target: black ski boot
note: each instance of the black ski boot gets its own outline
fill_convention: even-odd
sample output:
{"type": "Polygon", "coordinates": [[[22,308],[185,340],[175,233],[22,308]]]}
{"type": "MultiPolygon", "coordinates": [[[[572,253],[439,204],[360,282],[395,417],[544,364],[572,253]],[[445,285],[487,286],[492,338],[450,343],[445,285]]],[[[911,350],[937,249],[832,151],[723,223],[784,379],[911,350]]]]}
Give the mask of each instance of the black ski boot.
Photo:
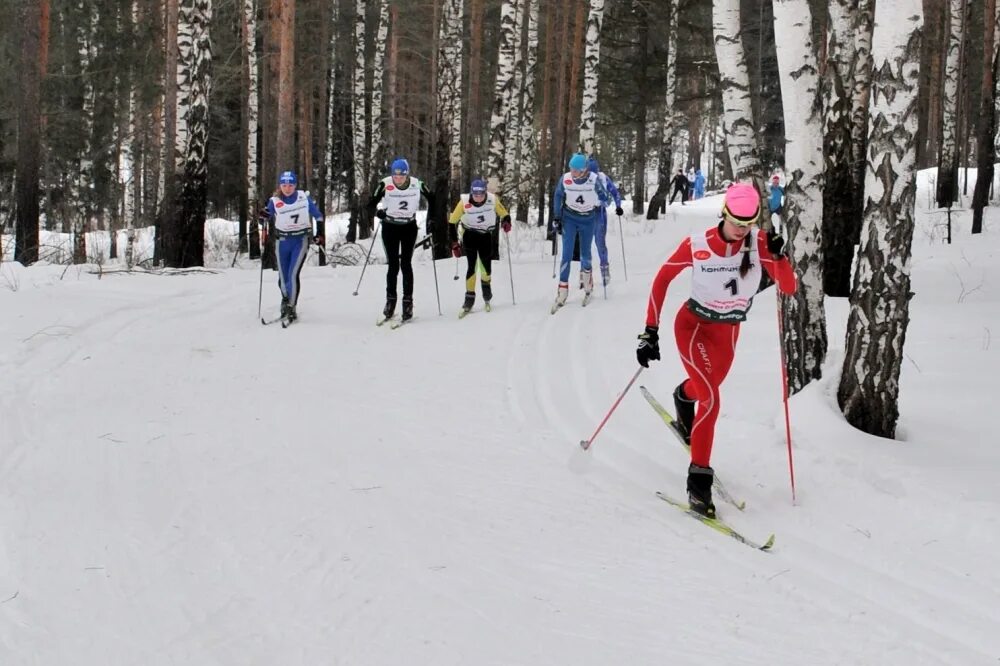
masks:
{"type": "Polygon", "coordinates": [[[714,478],[714,470],[710,467],[702,467],[691,463],[688,470],[687,487],[689,504],[692,510],[713,520],[716,516],[716,510],[712,500],[712,494],[711,490],[714,478]]]}
{"type": "Polygon", "coordinates": [[[282,318],[288,318],[293,311],[293,309],[286,297],[282,297],[281,302],[280,310],[280,314],[282,318]]]}
{"type": "Polygon", "coordinates": [[[676,414],[676,421],[677,429],[683,437],[686,443],[690,444],[690,437],[695,414],[695,409],[696,401],[687,397],[683,390],[684,381],[678,385],[673,393],[673,397],[676,414]]]}
{"type": "Polygon", "coordinates": [[[483,298],[486,303],[490,302],[492,298],[492,292],[491,283],[487,281],[483,281],[481,284],[483,298]]]}
{"type": "Polygon", "coordinates": [[[391,318],[395,312],[396,302],[396,298],[392,297],[388,297],[383,312],[383,316],[387,319],[391,318]]]}
{"type": "Polygon", "coordinates": [[[407,321],[413,318],[413,302],[412,297],[406,297],[404,296],[402,304],[402,313],[401,317],[402,321],[407,321]]]}
{"type": "Polygon", "coordinates": [[[471,311],[474,305],[476,296],[474,291],[465,291],[464,301],[462,306],[462,310],[467,313],[471,311]]]}

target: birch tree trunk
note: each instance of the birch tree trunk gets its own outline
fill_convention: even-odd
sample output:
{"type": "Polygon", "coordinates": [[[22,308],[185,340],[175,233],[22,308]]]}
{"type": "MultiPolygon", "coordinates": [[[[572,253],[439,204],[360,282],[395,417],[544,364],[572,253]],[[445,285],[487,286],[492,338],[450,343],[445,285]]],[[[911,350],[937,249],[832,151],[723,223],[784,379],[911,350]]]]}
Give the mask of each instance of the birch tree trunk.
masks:
{"type": "Polygon", "coordinates": [[[371,99],[371,136],[369,157],[367,161],[368,169],[368,178],[371,179],[384,160],[383,117],[382,109],[383,105],[383,89],[387,41],[389,28],[389,5],[388,0],[380,0],[379,7],[379,20],[375,40],[375,52],[370,66],[373,76],[371,99]]]}
{"type": "Polygon", "coordinates": [[[260,258],[260,251],[258,217],[258,201],[263,199],[258,192],[257,133],[258,129],[259,85],[256,44],[257,29],[255,0],[242,0],[240,30],[242,45],[242,70],[243,86],[241,119],[243,136],[241,162],[242,174],[245,196],[240,205],[240,217],[239,240],[240,251],[249,251],[250,258],[260,258]]]}
{"type": "Polygon", "coordinates": [[[366,0],[355,0],[354,41],[355,58],[352,82],[352,109],[353,163],[352,169],[353,181],[351,212],[351,221],[347,239],[350,243],[359,238],[367,238],[370,227],[363,210],[364,201],[367,200],[369,172],[367,161],[369,153],[366,143],[366,87],[365,64],[366,0]]]}
{"type": "Polygon", "coordinates": [[[735,180],[751,180],[763,191],[763,173],[759,158],[759,151],[755,128],[749,79],[743,44],[740,17],[740,0],[715,0],[713,4],[713,36],[719,69],[727,143],[733,174],[735,180]]]}
{"type": "MultiPolygon", "coordinates": [[[[450,203],[456,201],[461,190],[462,148],[462,112],[463,0],[445,0],[440,19],[437,62],[436,118],[437,130],[436,135],[434,188],[438,210],[428,212],[431,217],[445,215],[450,203]]],[[[447,256],[447,246],[448,234],[447,225],[433,225],[435,258],[447,256]]]]}
{"type": "Polygon", "coordinates": [[[40,198],[39,171],[41,160],[41,119],[40,108],[42,80],[45,72],[41,67],[42,34],[47,31],[48,9],[48,0],[24,0],[18,8],[17,15],[20,38],[20,61],[19,70],[24,76],[21,83],[17,113],[17,125],[18,133],[15,184],[16,215],[14,260],[24,265],[29,265],[38,261],[39,239],[39,202],[40,198]]]}
{"type": "Polygon", "coordinates": [[[79,168],[76,182],[71,185],[67,210],[71,224],[73,243],[73,263],[86,263],[86,235],[94,210],[94,144],[95,72],[91,71],[96,53],[95,41],[98,18],[98,8],[87,1],[82,1],[79,6],[80,14],[79,50],[78,49],[79,68],[83,81],[83,102],[80,117],[82,141],[79,157],[79,168]]]}
{"type": "Polygon", "coordinates": [[[178,17],[177,42],[178,46],[177,89],[177,170],[179,174],[177,211],[180,242],[175,244],[176,256],[166,258],[169,265],[178,267],[204,266],[204,230],[207,202],[207,151],[209,124],[209,99],[211,80],[212,56],[210,33],[212,10],[212,0],[181,0],[178,17]]]}
{"type": "Polygon", "coordinates": [[[178,0],[165,0],[164,38],[165,58],[163,105],[163,126],[161,136],[161,165],[159,177],[161,184],[158,189],[161,194],[161,206],[156,233],[156,242],[154,252],[154,264],[164,261],[169,257],[177,257],[180,253],[176,246],[180,241],[175,217],[176,165],[177,108],[178,96],[177,78],[178,62],[178,0]]]}
{"type": "Polygon", "coordinates": [[[336,72],[339,66],[337,49],[340,0],[335,0],[331,6],[330,29],[330,37],[328,46],[329,56],[328,86],[327,92],[326,139],[326,149],[324,159],[326,177],[325,200],[324,210],[328,215],[334,211],[333,203],[335,196],[336,182],[334,160],[336,140],[337,95],[336,72]]]}
{"type": "MultiPolygon", "coordinates": [[[[123,205],[123,214],[126,231],[125,265],[130,268],[134,265],[134,249],[136,218],[139,206],[140,181],[143,173],[138,162],[139,147],[138,126],[136,119],[139,102],[139,68],[135,62],[130,62],[128,66],[130,70],[128,99],[125,123],[126,135],[123,145],[122,161],[125,174],[123,205]]],[[[138,7],[138,0],[132,0],[130,4],[130,21],[128,33],[130,37],[130,53],[137,53],[137,36],[139,14],[138,7]]],[[[115,249],[117,242],[114,232],[111,239],[111,247],[115,249]]]]}
{"type": "Polygon", "coordinates": [[[535,127],[535,81],[537,73],[538,49],[538,21],[540,0],[527,0],[527,22],[523,86],[521,98],[520,129],[521,156],[517,164],[518,172],[517,221],[527,222],[529,205],[532,187],[537,177],[539,158],[535,127]]]}
{"type": "Polygon", "coordinates": [[[876,31],[873,47],[874,69],[871,102],[871,131],[869,135],[865,214],[857,269],[853,285],[842,376],[838,389],[838,402],[848,422],[868,434],[893,438],[898,418],[899,381],[906,330],[909,321],[910,265],[916,185],[915,153],[917,120],[916,113],[922,9],[920,0],[878,0],[875,12],[876,31]]]}
{"type": "Polygon", "coordinates": [[[949,0],[949,27],[943,76],[944,90],[942,101],[941,144],[938,164],[936,197],[938,208],[950,208],[957,197],[958,151],[958,105],[965,22],[965,5],[967,0],[949,0]]]}
{"type": "Polygon", "coordinates": [[[872,39],[874,24],[875,0],[859,0],[854,31],[855,41],[852,82],[851,139],[852,210],[850,220],[853,222],[850,235],[852,248],[859,242],[861,222],[864,214],[864,186],[866,178],[866,155],[870,94],[873,63],[872,56],[872,39]]]}
{"type": "Polygon", "coordinates": [[[507,129],[507,136],[505,140],[505,157],[504,161],[506,171],[503,180],[507,189],[499,194],[506,199],[508,193],[514,192],[519,184],[518,175],[518,159],[520,151],[520,110],[523,93],[522,56],[522,37],[524,22],[523,10],[526,4],[525,0],[514,0],[513,59],[514,76],[511,91],[510,102],[506,110],[505,125],[507,129]]]}
{"type": "Polygon", "coordinates": [[[677,31],[679,0],[670,0],[667,29],[668,51],[665,78],[665,98],[664,113],[661,125],[661,141],[658,160],[658,179],[657,188],[650,200],[646,216],[650,220],[658,219],[658,215],[665,207],[672,177],[672,157],[675,134],[674,120],[675,112],[677,41],[677,31]]]}
{"type": "Polygon", "coordinates": [[[788,166],[783,216],[785,235],[791,251],[790,255],[799,277],[799,288],[796,294],[780,298],[783,334],[784,360],[786,364],[789,394],[796,393],[812,380],[820,378],[827,349],[827,337],[822,279],[821,223],[822,217],[823,155],[822,95],[820,89],[818,57],[812,41],[809,0],[773,0],[775,34],[783,35],[775,45],[783,100],[786,143],[785,160],[788,166]]]}
{"type": "Polygon", "coordinates": [[[490,124],[490,144],[488,158],[488,175],[490,189],[495,192],[506,190],[503,180],[506,174],[505,154],[508,134],[506,118],[508,109],[513,98],[514,62],[515,0],[503,0],[501,8],[501,21],[499,35],[498,65],[494,88],[494,100],[490,124]]]}
{"type": "Polygon", "coordinates": [[[987,203],[993,183],[995,154],[994,149],[994,137],[996,129],[995,107],[997,75],[997,0],[984,0],[983,5],[984,36],[980,110],[977,126],[977,178],[973,196],[973,220],[971,233],[975,234],[982,233],[983,217],[983,210],[987,203]]]}
{"type": "Polygon", "coordinates": [[[600,54],[600,38],[605,4],[605,0],[590,0],[590,8],[587,23],[584,69],[584,83],[579,141],[582,152],[588,156],[594,153],[594,140],[596,129],[596,118],[598,87],[598,69],[600,54]]]}

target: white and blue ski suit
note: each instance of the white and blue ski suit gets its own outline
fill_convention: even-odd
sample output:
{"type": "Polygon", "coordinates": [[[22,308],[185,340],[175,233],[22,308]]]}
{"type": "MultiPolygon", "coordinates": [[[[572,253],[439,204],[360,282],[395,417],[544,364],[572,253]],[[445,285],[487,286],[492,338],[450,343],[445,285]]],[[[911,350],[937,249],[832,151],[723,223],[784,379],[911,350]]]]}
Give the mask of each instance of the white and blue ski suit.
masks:
{"type": "MultiPolygon", "coordinates": [[[[602,269],[608,267],[609,263],[606,239],[608,223],[607,204],[600,207],[599,216],[595,224],[594,237],[597,247],[600,265],[602,269]]],[[[621,196],[614,183],[608,175],[600,170],[599,164],[595,158],[589,158],[588,167],[591,172],[597,174],[598,178],[617,208],[621,208],[621,196]]]]}
{"type": "Polygon", "coordinates": [[[553,197],[554,219],[560,222],[563,239],[559,281],[562,285],[568,283],[575,242],[578,234],[580,241],[581,271],[592,271],[591,251],[596,223],[609,199],[608,193],[597,174],[589,172],[579,179],[574,179],[568,171],[560,179],[553,197]]]}
{"type": "Polygon", "coordinates": [[[308,253],[310,243],[314,237],[313,228],[313,219],[322,220],[323,216],[307,191],[297,190],[287,198],[279,193],[268,200],[267,211],[276,235],[275,249],[279,266],[279,286],[284,302],[294,309],[300,292],[300,273],[308,253]]]}

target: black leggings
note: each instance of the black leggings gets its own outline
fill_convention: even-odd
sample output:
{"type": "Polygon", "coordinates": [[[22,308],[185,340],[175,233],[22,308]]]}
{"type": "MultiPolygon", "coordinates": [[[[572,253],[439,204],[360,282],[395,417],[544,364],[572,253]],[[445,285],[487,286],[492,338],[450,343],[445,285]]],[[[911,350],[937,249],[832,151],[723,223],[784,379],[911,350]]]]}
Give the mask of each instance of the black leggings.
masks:
{"type": "Polygon", "coordinates": [[[493,239],[491,231],[481,231],[465,228],[463,235],[463,252],[467,258],[467,268],[466,279],[467,291],[473,291],[475,287],[475,276],[477,259],[482,263],[484,274],[484,282],[488,282],[491,275],[491,262],[493,254],[493,239]]]}
{"type": "Polygon", "coordinates": [[[413,290],[413,278],[412,261],[418,228],[415,220],[405,224],[383,223],[381,229],[382,240],[388,264],[386,298],[397,299],[397,278],[401,267],[403,275],[403,298],[412,300],[413,290]]]}

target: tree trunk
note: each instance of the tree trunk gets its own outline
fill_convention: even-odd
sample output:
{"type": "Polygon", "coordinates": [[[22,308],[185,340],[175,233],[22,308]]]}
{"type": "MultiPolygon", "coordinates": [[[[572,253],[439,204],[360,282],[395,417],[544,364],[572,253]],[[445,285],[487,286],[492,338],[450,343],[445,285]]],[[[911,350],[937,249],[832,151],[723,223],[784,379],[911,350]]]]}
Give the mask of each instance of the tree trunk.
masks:
{"type": "Polygon", "coordinates": [[[922,14],[919,0],[878,0],[874,23],[879,27],[873,43],[874,69],[871,100],[871,131],[869,137],[865,216],[861,237],[862,243],[852,293],[843,366],[837,400],[848,422],[868,434],[893,438],[898,418],[899,379],[909,315],[911,253],[916,185],[915,157],[916,107],[922,14]]]}
{"type": "Polygon", "coordinates": [[[535,120],[535,94],[538,54],[538,20],[540,0],[527,0],[527,21],[524,76],[522,82],[520,125],[520,134],[521,156],[518,162],[518,172],[517,221],[527,222],[532,186],[536,182],[539,162],[538,144],[536,139],[535,120]]]}
{"type": "Polygon", "coordinates": [[[664,115],[661,125],[661,141],[658,160],[658,179],[657,188],[650,200],[646,216],[650,220],[658,219],[658,214],[665,206],[672,177],[672,158],[675,135],[674,118],[676,114],[675,102],[677,69],[676,65],[678,36],[677,32],[679,0],[670,0],[667,34],[668,48],[667,54],[664,115]]]}
{"type": "Polygon", "coordinates": [[[281,0],[278,21],[278,74],[276,107],[277,113],[275,157],[274,173],[296,169],[295,156],[295,123],[294,68],[296,43],[295,36],[295,0],[281,0]]]}
{"type": "Polygon", "coordinates": [[[943,76],[944,82],[940,157],[938,163],[936,199],[939,208],[950,208],[957,197],[958,165],[958,104],[965,26],[965,8],[967,0],[951,0],[949,7],[949,22],[948,43],[943,76]]]}
{"type": "Polygon", "coordinates": [[[367,238],[370,228],[364,208],[369,192],[368,188],[369,172],[367,163],[368,149],[366,142],[366,84],[365,59],[366,0],[355,0],[354,41],[355,58],[352,82],[352,131],[353,157],[352,166],[353,182],[350,225],[347,240],[352,242],[359,238],[367,238]]]}
{"type": "Polygon", "coordinates": [[[786,173],[785,200],[783,215],[785,235],[791,251],[790,255],[799,277],[799,288],[793,296],[779,297],[783,324],[783,344],[789,394],[797,393],[811,381],[821,377],[828,344],[822,282],[822,258],[821,235],[823,171],[823,143],[822,98],[820,84],[818,57],[813,45],[808,0],[775,0],[773,6],[775,32],[783,38],[775,44],[783,100],[786,141],[785,157],[787,165],[795,165],[786,173]]]}
{"type": "Polygon", "coordinates": [[[20,58],[19,71],[24,75],[20,80],[17,126],[18,133],[15,184],[16,211],[14,260],[24,265],[29,265],[38,261],[39,239],[39,203],[40,199],[39,172],[41,157],[41,117],[40,111],[42,81],[45,73],[41,66],[44,61],[41,57],[43,36],[48,30],[48,0],[23,0],[17,13],[20,38],[20,58]]]}
{"type": "MultiPolygon", "coordinates": [[[[462,0],[445,0],[439,26],[437,69],[437,112],[436,159],[433,179],[437,210],[427,212],[430,219],[441,219],[447,212],[449,203],[456,201],[461,190],[462,102],[462,51],[463,5],[462,0]]],[[[448,256],[447,248],[448,234],[447,225],[432,225],[434,259],[448,256]]]]}
{"type": "Polygon", "coordinates": [[[503,181],[507,174],[506,163],[506,145],[508,136],[507,113],[513,98],[514,72],[514,53],[516,14],[515,0],[503,0],[501,7],[501,20],[499,38],[498,65],[494,88],[494,98],[490,124],[490,142],[488,158],[488,170],[489,186],[492,191],[497,192],[505,190],[507,184],[503,181]]]}
{"type": "Polygon", "coordinates": [[[258,191],[257,133],[258,129],[258,110],[259,98],[256,43],[256,0],[242,0],[240,28],[242,45],[242,70],[243,92],[241,96],[241,126],[243,138],[241,145],[241,180],[245,194],[240,204],[239,248],[241,252],[249,250],[250,259],[260,258],[259,210],[260,202],[264,199],[258,191]]]}
{"type": "Polygon", "coordinates": [[[374,173],[382,173],[385,148],[383,137],[384,120],[383,115],[383,87],[385,76],[386,47],[389,29],[389,5],[388,0],[379,0],[379,18],[375,40],[375,52],[370,66],[373,76],[371,96],[370,134],[369,155],[367,162],[369,180],[373,177],[374,173]]]}
{"type": "Polygon", "coordinates": [[[165,0],[165,20],[164,47],[166,51],[164,78],[164,119],[161,143],[162,157],[160,177],[163,184],[160,190],[162,194],[159,226],[156,231],[157,244],[154,253],[154,262],[173,262],[180,254],[179,245],[180,241],[175,209],[176,203],[177,153],[176,138],[178,134],[177,106],[178,102],[177,78],[178,66],[178,0],[165,0]]]}
{"type": "Polygon", "coordinates": [[[996,124],[995,110],[997,69],[996,0],[984,0],[984,35],[980,111],[977,126],[977,178],[973,196],[973,220],[971,233],[975,234],[982,233],[983,210],[988,202],[993,181],[995,156],[994,143],[996,124]]]}
{"type": "Polygon", "coordinates": [[[587,155],[593,154],[595,149],[594,142],[596,130],[598,83],[598,68],[600,56],[600,40],[605,4],[605,0],[590,0],[589,13],[587,23],[584,62],[584,86],[580,126],[579,143],[582,152],[587,155]]]}
{"type": "Polygon", "coordinates": [[[505,115],[505,125],[507,129],[507,136],[505,140],[505,157],[504,162],[506,172],[502,180],[505,185],[505,190],[497,193],[510,205],[513,201],[513,196],[507,197],[514,193],[519,184],[518,173],[518,160],[520,149],[520,110],[523,93],[522,56],[522,36],[524,23],[523,10],[526,4],[525,0],[514,0],[513,53],[513,77],[510,96],[505,115]]]}
{"type": "Polygon", "coordinates": [[[727,144],[734,177],[738,181],[752,180],[763,192],[763,172],[760,162],[750,90],[749,78],[744,51],[740,18],[740,0],[716,0],[713,4],[713,35],[720,76],[727,144]]]}

